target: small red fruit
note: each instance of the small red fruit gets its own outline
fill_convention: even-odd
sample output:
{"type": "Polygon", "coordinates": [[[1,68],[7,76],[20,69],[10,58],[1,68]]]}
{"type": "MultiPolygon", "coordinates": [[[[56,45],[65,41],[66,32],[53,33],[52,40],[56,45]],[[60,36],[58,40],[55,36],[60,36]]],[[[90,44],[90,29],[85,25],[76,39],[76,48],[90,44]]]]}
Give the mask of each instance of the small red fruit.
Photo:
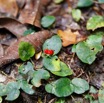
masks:
{"type": "Polygon", "coordinates": [[[52,55],[54,54],[54,51],[53,50],[45,49],[44,52],[45,54],[52,55]]]}

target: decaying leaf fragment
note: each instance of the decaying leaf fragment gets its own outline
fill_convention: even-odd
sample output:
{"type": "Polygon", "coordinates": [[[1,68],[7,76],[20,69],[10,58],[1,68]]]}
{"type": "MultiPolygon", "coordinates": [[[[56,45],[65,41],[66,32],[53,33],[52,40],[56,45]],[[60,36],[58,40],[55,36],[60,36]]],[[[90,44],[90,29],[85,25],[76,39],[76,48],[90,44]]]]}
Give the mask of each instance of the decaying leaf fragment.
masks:
{"type": "Polygon", "coordinates": [[[0,43],[0,58],[4,55],[4,51],[2,45],[0,43]]]}
{"type": "Polygon", "coordinates": [[[15,16],[17,16],[18,11],[18,7],[16,1],[17,0],[0,0],[0,11],[1,13],[5,13],[15,16]]]}
{"type": "Polygon", "coordinates": [[[43,31],[37,32],[33,34],[29,35],[26,36],[21,38],[16,42],[13,44],[9,46],[11,47],[8,47],[7,51],[6,49],[6,54],[1,58],[0,59],[0,67],[4,66],[4,65],[9,63],[17,59],[19,59],[18,47],[20,42],[23,41],[31,43],[34,47],[36,51],[36,53],[40,52],[41,50],[42,45],[46,39],[50,38],[50,37],[53,35],[48,32],[50,31],[45,30],[43,31]]]}
{"type": "Polygon", "coordinates": [[[24,35],[22,34],[27,30],[26,26],[21,23],[17,20],[12,18],[5,17],[1,17],[0,20],[0,28],[4,28],[8,30],[18,38],[24,35]]]}
{"type": "Polygon", "coordinates": [[[61,38],[63,42],[62,44],[64,47],[68,46],[72,44],[75,44],[86,39],[86,37],[85,37],[80,34],[79,33],[78,31],[74,32],[73,32],[69,29],[68,29],[64,31],[60,30],[58,30],[58,34],[61,38]]]}
{"type": "Polygon", "coordinates": [[[25,23],[34,25],[38,27],[40,27],[40,16],[41,12],[40,14],[41,7],[40,9],[41,5],[39,4],[41,4],[41,0],[27,0],[25,7],[24,6],[23,11],[22,9],[20,13],[19,20],[23,23],[25,23]]]}

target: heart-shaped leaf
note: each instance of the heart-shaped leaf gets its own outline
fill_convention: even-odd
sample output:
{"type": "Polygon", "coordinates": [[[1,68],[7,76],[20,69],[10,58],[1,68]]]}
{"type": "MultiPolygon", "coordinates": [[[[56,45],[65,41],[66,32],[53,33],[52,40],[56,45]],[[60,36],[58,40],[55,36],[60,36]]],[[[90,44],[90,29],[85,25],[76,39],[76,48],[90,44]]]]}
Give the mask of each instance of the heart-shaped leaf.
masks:
{"type": "Polygon", "coordinates": [[[20,91],[18,89],[14,89],[7,95],[6,100],[12,101],[18,98],[20,94],[20,91]]]}
{"type": "Polygon", "coordinates": [[[16,82],[9,82],[6,87],[7,95],[6,100],[8,100],[12,101],[18,98],[18,97],[20,93],[19,88],[20,90],[20,85],[16,82]]]}
{"type": "Polygon", "coordinates": [[[58,35],[54,35],[56,36],[52,36],[49,40],[48,38],[43,45],[43,52],[45,49],[54,50],[54,55],[58,53],[59,53],[60,49],[61,51],[62,43],[60,37],[58,35]]]}
{"type": "Polygon", "coordinates": [[[43,60],[43,64],[45,68],[51,71],[60,71],[60,61],[57,56],[53,56],[51,57],[44,57],[43,60]]]}
{"type": "Polygon", "coordinates": [[[91,17],[90,17],[87,23],[87,30],[93,30],[93,31],[98,28],[104,27],[104,17],[96,15],[91,17]]]}
{"type": "Polygon", "coordinates": [[[80,7],[88,7],[92,5],[93,4],[93,0],[79,0],[77,6],[80,7]]]}
{"type": "Polygon", "coordinates": [[[25,92],[29,94],[33,94],[35,92],[32,88],[33,86],[29,84],[28,83],[28,82],[24,80],[20,80],[19,82],[21,89],[25,92]]]}
{"type": "Polygon", "coordinates": [[[74,78],[72,81],[73,86],[74,84],[74,92],[77,94],[81,94],[88,90],[89,90],[89,86],[88,82],[83,79],[79,78],[74,78]]]}
{"type": "Polygon", "coordinates": [[[66,76],[71,75],[73,74],[73,70],[72,72],[71,68],[68,67],[65,63],[60,61],[60,71],[51,71],[52,73],[58,76],[62,76],[62,77],[66,76]]]}
{"type": "Polygon", "coordinates": [[[74,89],[73,85],[72,85],[70,80],[67,78],[61,78],[51,83],[46,85],[45,88],[48,93],[51,93],[57,96],[58,97],[65,97],[71,95],[73,93],[74,89]]]}
{"type": "Polygon", "coordinates": [[[41,84],[41,79],[43,79],[47,80],[50,76],[49,72],[43,69],[39,69],[36,71],[34,71],[33,78],[31,82],[32,82],[32,83],[35,87],[39,87],[41,84]]]}
{"type": "Polygon", "coordinates": [[[31,44],[27,42],[22,41],[21,43],[20,41],[19,48],[19,53],[20,59],[24,61],[28,60],[35,54],[35,50],[32,44],[31,44]]]}

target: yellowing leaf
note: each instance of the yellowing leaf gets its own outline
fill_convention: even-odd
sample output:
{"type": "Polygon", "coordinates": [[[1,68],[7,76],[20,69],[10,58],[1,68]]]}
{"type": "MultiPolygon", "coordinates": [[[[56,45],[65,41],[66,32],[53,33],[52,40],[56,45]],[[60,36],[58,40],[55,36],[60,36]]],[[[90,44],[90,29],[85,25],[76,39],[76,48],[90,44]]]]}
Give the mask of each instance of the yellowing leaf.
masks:
{"type": "Polygon", "coordinates": [[[87,30],[91,30],[94,31],[94,30],[99,28],[104,27],[104,17],[97,15],[94,16],[89,18],[88,22],[87,23],[87,30]]]}
{"type": "Polygon", "coordinates": [[[62,44],[64,47],[68,46],[72,44],[75,44],[86,39],[86,37],[81,35],[81,33],[80,35],[78,31],[74,32],[73,32],[69,29],[68,29],[64,31],[60,30],[58,30],[58,34],[61,38],[63,42],[62,44]]]}

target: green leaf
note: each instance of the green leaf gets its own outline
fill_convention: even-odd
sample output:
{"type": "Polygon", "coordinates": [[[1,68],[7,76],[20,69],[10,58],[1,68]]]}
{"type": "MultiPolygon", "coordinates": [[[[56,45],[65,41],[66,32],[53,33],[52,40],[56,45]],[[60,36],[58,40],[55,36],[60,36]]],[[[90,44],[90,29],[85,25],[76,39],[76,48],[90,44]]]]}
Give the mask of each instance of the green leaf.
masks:
{"type": "Polygon", "coordinates": [[[98,99],[99,103],[104,103],[104,89],[100,89],[98,95],[98,99]]]}
{"type": "Polygon", "coordinates": [[[5,85],[1,83],[0,84],[0,96],[5,96],[7,94],[6,85],[5,85]]]}
{"type": "Polygon", "coordinates": [[[78,57],[81,61],[88,64],[92,64],[93,62],[96,58],[96,54],[101,51],[102,51],[103,47],[101,43],[102,41],[102,35],[101,35],[98,33],[95,34],[97,35],[93,35],[89,36],[87,40],[79,43],[76,45],[76,50],[75,50],[78,57]]]}
{"type": "Polygon", "coordinates": [[[55,21],[55,17],[53,16],[51,16],[47,15],[49,16],[44,16],[41,20],[41,25],[45,28],[47,28],[51,26],[55,21]]]}
{"type": "Polygon", "coordinates": [[[29,60],[33,55],[34,57],[35,51],[35,50],[32,44],[31,44],[27,42],[22,41],[21,43],[20,41],[19,48],[19,53],[20,59],[24,61],[29,60]]]}
{"type": "Polygon", "coordinates": [[[97,91],[92,85],[90,88],[90,91],[88,92],[96,94],[97,92],[97,91]]]}
{"type": "Polygon", "coordinates": [[[104,0],[98,0],[99,3],[104,3],[104,0]]]}
{"type": "Polygon", "coordinates": [[[52,71],[60,71],[60,61],[57,56],[53,56],[51,57],[44,57],[43,60],[43,64],[46,69],[52,71]]]}
{"type": "Polygon", "coordinates": [[[58,53],[59,53],[60,49],[61,51],[62,43],[60,37],[57,35],[52,36],[49,40],[48,38],[43,45],[43,50],[48,49],[54,50],[54,55],[58,53]]]}
{"type": "Polygon", "coordinates": [[[35,32],[34,28],[29,28],[31,29],[26,30],[23,35],[25,36],[33,33],[34,32],[35,32]]]}
{"type": "Polygon", "coordinates": [[[93,31],[98,28],[104,27],[104,17],[96,15],[94,16],[89,18],[89,19],[87,23],[87,30],[93,30],[93,31]]]}
{"type": "Polygon", "coordinates": [[[55,3],[58,4],[64,1],[65,0],[54,0],[55,3]]]}
{"type": "Polygon", "coordinates": [[[64,62],[60,62],[60,71],[50,71],[55,75],[60,76],[65,77],[63,76],[68,76],[73,74],[73,70],[72,72],[71,68],[68,67],[64,62]]]}
{"type": "Polygon", "coordinates": [[[87,40],[86,41],[87,45],[89,46],[92,51],[93,49],[93,51],[95,54],[100,51],[102,51],[103,47],[101,43],[102,41],[103,36],[99,34],[97,35],[93,35],[89,36],[87,40]]]}
{"type": "Polygon", "coordinates": [[[24,80],[20,80],[22,81],[18,81],[22,90],[27,93],[29,94],[33,94],[35,91],[32,89],[33,85],[28,84],[28,82],[24,80]]]}
{"type": "Polygon", "coordinates": [[[59,99],[54,103],[65,103],[65,98],[61,98],[59,99]]]}
{"type": "Polygon", "coordinates": [[[87,91],[88,89],[89,91],[89,86],[88,82],[83,79],[79,78],[75,78],[72,80],[72,84],[74,85],[74,92],[77,94],[81,94],[87,91]]]}
{"type": "Polygon", "coordinates": [[[61,78],[51,83],[46,85],[45,88],[48,93],[51,93],[57,96],[58,97],[65,97],[71,95],[73,93],[74,89],[73,85],[72,85],[70,80],[67,78],[61,78]]]}
{"type": "Polygon", "coordinates": [[[74,20],[78,22],[81,18],[81,11],[78,9],[73,9],[72,11],[72,15],[74,19],[74,20]]]}
{"type": "Polygon", "coordinates": [[[93,4],[93,0],[79,0],[77,6],[78,7],[88,7],[92,5],[93,4]]]}
{"type": "Polygon", "coordinates": [[[20,87],[18,83],[16,82],[12,82],[8,83],[6,87],[7,95],[6,100],[12,101],[18,98],[19,94],[20,94],[20,90],[19,92],[20,87]]]}
{"type": "Polygon", "coordinates": [[[19,70],[19,73],[24,74],[26,74],[30,71],[34,71],[33,66],[33,64],[31,62],[27,62],[26,66],[25,64],[23,64],[21,65],[18,70],[19,70]]]}
{"type": "Polygon", "coordinates": [[[2,97],[0,97],[0,103],[2,103],[2,97]]]}
{"type": "Polygon", "coordinates": [[[41,84],[41,79],[43,79],[47,80],[50,76],[49,72],[45,70],[41,69],[38,69],[38,70],[34,72],[32,82],[31,80],[32,84],[36,87],[39,87],[41,84]]]}
{"type": "Polygon", "coordinates": [[[96,57],[92,50],[89,48],[85,42],[81,42],[77,44],[76,47],[76,53],[78,57],[81,61],[85,63],[90,64],[94,61],[96,57]]]}
{"type": "Polygon", "coordinates": [[[75,53],[76,51],[76,47],[75,43],[72,47],[72,52],[75,53]]]}
{"type": "Polygon", "coordinates": [[[18,89],[14,89],[7,95],[6,100],[12,101],[18,98],[20,94],[20,91],[18,89]]]}

